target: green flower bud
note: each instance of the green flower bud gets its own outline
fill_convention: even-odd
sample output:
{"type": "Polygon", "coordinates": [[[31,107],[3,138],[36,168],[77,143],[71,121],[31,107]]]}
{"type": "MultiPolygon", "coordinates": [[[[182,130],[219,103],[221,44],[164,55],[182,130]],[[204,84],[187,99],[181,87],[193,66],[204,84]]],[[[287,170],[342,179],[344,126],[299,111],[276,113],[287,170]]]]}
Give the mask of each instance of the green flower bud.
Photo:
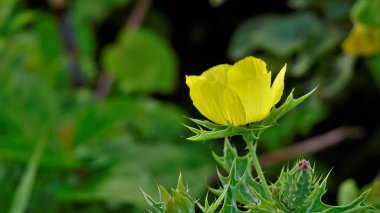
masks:
{"type": "Polygon", "coordinates": [[[313,182],[313,170],[311,167],[309,162],[305,160],[301,160],[288,172],[282,184],[282,199],[286,206],[291,210],[297,209],[302,206],[310,195],[311,195],[313,182]]]}

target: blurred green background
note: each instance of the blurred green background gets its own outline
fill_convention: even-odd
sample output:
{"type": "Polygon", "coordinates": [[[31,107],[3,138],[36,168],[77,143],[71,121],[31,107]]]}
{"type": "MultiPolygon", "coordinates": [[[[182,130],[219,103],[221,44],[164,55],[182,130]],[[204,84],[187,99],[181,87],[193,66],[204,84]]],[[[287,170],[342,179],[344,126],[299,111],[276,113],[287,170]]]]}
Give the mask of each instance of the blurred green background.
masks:
{"type": "MultiPolygon", "coordinates": [[[[296,0],[282,1],[272,0],[260,3],[247,0],[215,0],[175,1],[153,0],[50,0],[46,1],[22,0],[0,0],[0,210],[24,209],[28,212],[146,212],[146,205],[140,189],[156,197],[156,183],[168,187],[175,186],[178,175],[182,174],[193,196],[203,198],[207,192],[207,185],[217,184],[211,178],[216,167],[211,155],[211,150],[219,151],[223,143],[190,143],[184,139],[191,134],[181,125],[189,123],[186,117],[202,118],[190,101],[184,75],[201,73],[216,64],[231,63],[249,55],[264,58],[274,77],[285,62],[289,65],[285,85],[286,96],[295,87],[295,95],[301,95],[318,85],[318,90],[311,98],[262,135],[259,151],[269,179],[276,177],[282,164],[303,157],[312,161],[321,175],[332,169],[329,180],[329,190],[325,198],[331,204],[344,200],[337,190],[360,190],[372,184],[380,170],[380,38],[380,0],[296,0]],[[288,147],[311,138],[319,142],[314,144],[321,151],[311,154],[309,149],[292,149],[288,152],[283,152],[288,147]],[[282,153],[281,157],[266,154],[275,151],[282,153]],[[329,143],[336,146],[324,148],[329,143]]],[[[369,198],[379,205],[380,188],[378,183],[369,198]]]]}

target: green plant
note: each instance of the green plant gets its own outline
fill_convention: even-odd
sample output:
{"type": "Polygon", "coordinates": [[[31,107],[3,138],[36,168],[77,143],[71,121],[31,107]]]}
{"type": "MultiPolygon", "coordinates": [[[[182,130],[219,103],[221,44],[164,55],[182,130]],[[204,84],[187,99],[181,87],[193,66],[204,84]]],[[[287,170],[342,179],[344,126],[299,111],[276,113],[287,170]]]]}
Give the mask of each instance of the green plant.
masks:
{"type": "MultiPolygon", "coordinates": [[[[207,198],[203,204],[191,197],[188,190],[183,185],[181,175],[178,181],[177,188],[171,190],[172,195],[159,185],[160,201],[154,201],[147,193],[143,194],[154,212],[194,212],[196,203],[202,211],[207,213],[218,212],[224,213],[231,212],[340,212],[377,212],[375,208],[364,203],[369,191],[365,191],[357,198],[348,204],[339,206],[326,205],[321,198],[325,194],[328,174],[324,177],[316,175],[308,160],[298,160],[292,168],[283,168],[276,182],[269,185],[262,170],[256,154],[256,150],[261,132],[275,124],[279,119],[310,96],[314,90],[298,99],[294,99],[291,93],[283,104],[277,108],[270,106],[272,112],[263,117],[257,116],[253,118],[260,118],[252,121],[248,118],[249,114],[247,110],[243,111],[227,106],[236,106],[235,101],[242,101],[245,109],[258,108],[265,112],[265,107],[257,105],[265,103],[267,98],[272,103],[277,103],[282,94],[284,87],[284,78],[279,75],[270,88],[274,92],[258,97],[256,91],[244,92],[246,88],[262,91],[270,84],[270,79],[263,80],[267,72],[264,62],[253,57],[249,57],[237,62],[233,65],[221,65],[213,67],[199,76],[187,77],[187,82],[190,88],[190,94],[196,107],[207,117],[215,122],[191,119],[199,128],[187,127],[196,135],[187,139],[195,141],[202,141],[220,138],[225,138],[224,151],[222,157],[214,153],[214,157],[220,167],[229,173],[225,177],[218,169],[218,175],[221,187],[217,189],[210,188],[211,192],[216,195],[215,201],[210,204],[207,198]],[[249,153],[241,157],[230,143],[231,136],[241,136],[245,142],[249,153]],[[257,178],[252,175],[252,166],[256,170],[257,178]],[[232,98],[234,93],[238,95],[239,99],[232,98]],[[242,115],[246,116],[246,120],[239,119],[242,115]],[[206,99],[206,94],[214,97],[206,99]],[[227,89],[232,91],[224,91],[223,87],[227,89]],[[235,83],[239,83],[237,88],[235,83]],[[254,86],[246,84],[256,84],[254,86]],[[281,94],[278,98],[276,94],[281,94]]],[[[254,111],[260,115],[260,110],[254,111]]],[[[285,70],[280,71],[284,76],[285,70]]]]}

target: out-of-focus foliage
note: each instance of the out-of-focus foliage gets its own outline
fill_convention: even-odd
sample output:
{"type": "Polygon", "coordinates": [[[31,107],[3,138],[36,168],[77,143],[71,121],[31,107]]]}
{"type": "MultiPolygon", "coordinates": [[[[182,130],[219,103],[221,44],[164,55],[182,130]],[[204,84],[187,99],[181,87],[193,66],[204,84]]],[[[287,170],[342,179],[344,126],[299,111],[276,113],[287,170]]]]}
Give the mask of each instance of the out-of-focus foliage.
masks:
{"type": "Polygon", "coordinates": [[[118,83],[120,90],[127,93],[140,92],[146,93],[159,92],[167,92],[172,91],[175,85],[176,75],[176,63],[174,54],[165,40],[156,33],[146,30],[141,29],[137,31],[133,30],[122,32],[116,44],[105,51],[103,57],[103,63],[105,68],[111,73],[113,77],[118,83]]]}
{"type": "Polygon", "coordinates": [[[346,52],[355,56],[359,56],[369,57],[366,59],[366,63],[372,75],[380,88],[380,16],[378,12],[380,9],[380,1],[358,0],[353,6],[351,12],[351,19],[353,23],[353,28],[343,44],[343,48],[346,52]]]}
{"type": "Polygon", "coordinates": [[[369,187],[371,188],[371,190],[369,194],[367,199],[368,203],[374,204],[373,205],[373,206],[379,209],[380,207],[380,178],[378,177],[371,183],[373,184],[369,184],[369,186],[364,187],[364,190],[369,187]]]}
{"type": "Polygon", "coordinates": [[[359,190],[354,180],[350,179],[348,179],[346,180],[340,184],[338,194],[337,200],[339,205],[346,205],[353,201],[359,194],[359,190]]]}
{"type": "Polygon", "coordinates": [[[380,16],[377,14],[380,9],[380,1],[375,1],[361,0],[356,2],[351,11],[351,19],[353,23],[353,28],[351,32],[343,44],[343,49],[347,52],[354,55],[363,56],[370,56],[376,54],[380,49],[380,16]]]}
{"type": "Polygon", "coordinates": [[[19,1],[1,1],[0,6],[0,183],[0,205],[3,210],[8,209],[27,161],[31,155],[41,134],[47,135],[46,144],[31,199],[28,203],[28,212],[74,212],[91,211],[94,207],[104,211],[113,210],[123,210],[129,212],[143,212],[145,208],[144,199],[139,187],[150,193],[155,192],[155,182],[158,181],[166,186],[170,186],[180,169],[194,187],[191,192],[199,195],[205,188],[194,179],[209,170],[209,164],[205,163],[208,154],[189,144],[180,143],[184,134],[181,123],[187,123],[183,116],[185,112],[175,105],[158,100],[149,95],[159,93],[169,93],[176,87],[177,59],[168,41],[152,29],[121,30],[118,40],[108,48],[100,49],[103,64],[98,64],[96,60],[97,42],[94,26],[99,23],[117,7],[125,7],[131,1],[96,1],[79,0],[72,3],[70,13],[58,17],[48,11],[26,10],[19,1]],[[92,85],[97,86],[97,69],[105,70],[106,74],[111,75],[114,84],[108,96],[103,100],[97,99],[92,85]],[[76,65],[85,83],[82,87],[73,87],[72,80],[79,76],[71,75],[76,65]],[[63,36],[69,36],[68,43],[63,41],[63,36]]]}
{"type": "Polygon", "coordinates": [[[366,202],[376,208],[380,208],[380,180],[377,176],[373,182],[365,186],[361,189],[359,189],[355,180],[349,179],[348,179],[344,181],[340,184],[338,193],[337,198],[338,204],[341,205],[345,205],[353,201],[357,195],[358,196],[361,192],[367,191],[370,187],[370,189],[369,193],[366,199],[366,202]]]}

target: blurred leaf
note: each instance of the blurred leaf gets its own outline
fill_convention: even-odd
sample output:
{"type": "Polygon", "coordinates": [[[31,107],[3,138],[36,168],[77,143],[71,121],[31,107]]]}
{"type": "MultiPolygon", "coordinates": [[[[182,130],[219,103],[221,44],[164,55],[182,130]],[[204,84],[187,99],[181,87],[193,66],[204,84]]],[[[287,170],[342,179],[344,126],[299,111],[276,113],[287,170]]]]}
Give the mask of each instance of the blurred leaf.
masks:
{"type": "Polygon", "coordinates": [[[294,65],[289,69],[290,74],[297,77],[303,75],[312,71],[312,66],[319,62],[322,58],[335,50],[340,46],[341,42],[344,37],[344,33],[340,30],[333,26],[323,25],[323,30],[321,29],[315,37],[307,42],[304,47],[299,53],[294,61],[294,65]]]}
{"type": "Polygon", "coordinates": [[[96,152],[102,152],[107,151],[110,156],[114,158],[113,163],[108,168],[99,173],[88,176],[86,185],[75,188],[69,187],[58,193],[59,199],[68,200],[74,200],[82,202],[88,202],[94,200],[102,200],[111,203],[127,203],[136,205],[145,209],[145,201],[140,189],[141,186],[147,194],[154,194],[157,182],[165,186],[170,186],[170,184],[175,182],[175,178],[180,171],[186,178],[188,183],[192,185],[192,194],[200,195],[204,188],[203,181],[199,181],[199,174],[207,173],[210,168],[208,164],[204,164],[207,153],[200,154],[199,147],[189,146],[185,149],[180,148],[172,145],[156,144],[144,144],[140,142],[134,143],[123,140],[113,140],[106,143],[102,142],[93,144],[81,145],[81,149],[89,149],[95,151],[93,158],[97,157],[96,152]]]}
{"type": "Polygon", "coordinates": [[[292,143],[297,135],[307,135],[314,126],[326,118],[328,114],[328,108],[319,102],[317,98],[311,98],[309,104],[303,106],[298,108],[289,113],[289,115],[282,118],[278,125],[271,128],[269,128],[260,135],[260,139],[264,142],[260,144],[267,150],[276,150],[287,145],[288,144],[292,143]]]}
{"type": "Polygon", "coordinates": [[[35,147],[26,167],[25,171],[24,171],[19,184],[13,196],[13,198],[9,208],[9,213],[21,213],[26,211],[32,192],[33,185],[36,180],[36,176],[38,169],[40,166],[40,162],[43,155],[46,143],[47,138],[49,133],[43,128],[42,128],[41,132],[43,132],[41,136],[37,139],[35,147]]]}
{"type": "Polygon", "coordinates": [[[307,12],[302,13],[296,13],[284,16],[273,16],[275,15],[256,17],[251,19],[242,24],[236,31],[233,36],[228,53],[231,58],[238,59],[248,55],[254,51],[261,50],[269,52],[278,57],[289,57],[304,46],[310,36],[320,29],[320,22],[314,14],[307,12]]]}
{"type": "Polygon", "coordinates": [[[209,0],[209,4],[214,7],[218,7],[222,5],[228,1],[229,0],[209,0]]]}
{"type": "MultiPolygon", "coordinates": [[[[31,155],[31,151],[35,145],[35,139],[39,134],[41,127],[45,127],[54,128],[58,119],[60,116],[58,98],[56,94],[48,84],[43,80],[35,76],[31,73],[25,73],[20,70],[14,70],[14,72],[0,72],[0,85],[2,85],[0,92],[0,155],[4,158],[16,161],[26,162],[31,155]],[[17,93],[17,98],[14,97],[17,93]]],[[[74,164],[73,156],[69,154],[63,145],[51,138],[46,147],[46,151],[43,157],[43,164],[51,166],[62,166],[66,167],[74,164]]]]}
{"type": "Polygon", "coordinates": [[[371,189],[370,193],[369,193],[366,201],[368,204],[372,204],[375,208],[380,209],[380,178],[378,177],[376,177],[374,181],[369,185],[365,187],[364,186],[364,190],[368,190],[366,189],[370,187],[371,189]]]}
{"type": "Polygon", "coordinates": [[[121,90],[126,93],[140,92],[145,93],[150,93],[157,92],[166,93],[172,91],[174,88],[177,74],[176,65],[176,60],[175,55],[169,44],[163,38],[151,31],[144,29],[140,29],[137,31],[123,31],[119,36],[117,43],[109,47],[103,52],[102,59],[102,63],[106,70],[110,72],[121,90]]]}
{"type": "Polygon", "coordinates": [[[148,28],[152,30],[154,30],[155,33],[159,33],[162,36],[168,38],[170,38],[172,33],[171,24],[171,23],[166,14],[160,11],[156,10],[155,11],[153,7],[149,12],[144,19],[144,21],[143,25],[148,28]]]}
{"type": "Polygon", "coordinates": [[[355,181],[352,179],[348,179],[346,180],[340,184],[337,197],[338,205],[346,205],[350,203],[358,197],[360,193],[355,181]]]}
{"type": "Polygon", "coordinates": [[[305,10],[322,12],[323,16],[330,20],[327,21],[336,20],[346,20],[352,5],[355,0],[288,0],[288,3],[289,7],[300,10],[305,10]]]}
{"type": "MultiPolygon", "coordinates": [[[[15,162],[20,162],[24,163],[27,162],[31,155],[31,151],[34,147],[34,141],[26,139],[22,137],[12,136],[0,136],[0,154],[2,159],[6,159],[15,162]]],[[[80,165],[71,151],[54,139],[50,139],[45,150],[41,164],[45,167],[56,168],[72,168],[80,165]]]]}
{"type": "Polygon", "coordinates": [[[334,65],[333,69],[331,73],[329,73],[329,77],[324,81],[322,86],[321,87],[321,93],[324,97],[329,98],[331,98],[335,96],[341,92],[348,84],[352,78],[354,74],[354,71],[355,57],[354,57],[350,55],[342,55],[338,56],[334,64],[334,65]]]}
{"type": "Polygon", "coordinates": [[[81,16],[86,23],[91,22],[100,21],[106,17],[113,10],[118,7],[120,7],[133,1],[131,0],[97,0],[96,4],[91,0],[77,0],[72,2],[73,4],[73,9],[74,13],[76,13],[81,16]]]}
{"type": "Polygon", "coordinates": [[[39,21],[33,24],[28,31],[21,31],[6,39],[4,43],[4,48],[0,50],[2,52],[3,56],[0,61],[0,72],[8,72],[11,70],[18,73],[23,72],[33,73],[33,75],[38,75],[46,80],[49,84],[55,88],[59,88],[61,92],[70,86],[67,83],[67,75],[65,71],[66,61],[64,60],[63,47],[59,38],[59,34],[52,16],[46,15],[40,15],[39,21]]]}
{"type": "MultiPolygon", "coordinates": [[[[95,56],[96,42],[97,42],[95,37],[96,35],[94,27],[92,24],[82,16],[83,15],[82,11],[75,11],[68,14],[70,18],[64,17],[64,21],[69,22],[68,24],[69,26],[65,28],[66,32],[62,32],[67,36],[72,33],[73,38],[72,38],[78,52],[78,57],[80,68],[81,73],[86,75],[90,79],[94,76],[96,71],[95,56]]],[[[80,2],[79,0],[74,2],[80,2]]],[[[99,5],[97,4],[91,4],[94,5],[99,5]]]]}
{"type": "Polygon", "coordinates": [[[13,31],[17,31],[22,29],[28,25],[33,23],[40,19],[41,17],[39,12],[32,10],[27,10],[17,13],[12,19],[10,24],[9,24],[11,28],[10,30],[13,31]]]}
{"type": "Polygon", "coordinates": [[[367,59],[366,62],[366,63],[373,78],[380,90],[380,53],[379,53],[374,56],[367,59]]]}
{"type": "Polygon", "coordinates": [[[3,28],[6,28],[8,23],[9,19],[13,14],[15,7],[17,4],[19,0],[3,0],[1,1],[0,2],[0,32],[2,33],[6,30],[3,28]]]}
{"type": "Polygon", "coordinates": [[[296,9],[305,9],[311,6],[312,5],[314,5],[312,4],[319,1],[311,0],[288,0],[288,3],[289,7],[296,9]]]}
{"type": "Polygon", "coordinates": [[[355,0],[330,0],[326,1],[322,0],[321,3],[322,10],[328,19],[346,21],[348,15],[350,11],[352,5],[355,0]]]}
{"type": "Polygon", "coordinates": [[[378,0],[358,0],[353,6],[351,11],[351,15],[353,19],[371,27],[380,27],[380,17],[379,13],[380,9],[380,1],[378,0]]]}
{"type": "Polygon", "coordinates": [[[63,57],[64,48],[61,40],[57,23],[53,16],[49,15],[43,15],[40,20],[34,27],[34,31],[36,36],[37,36],[40,46],[41,52],[43,53],[43,57],[48,61],[55,60],[59,57],[63,57]]]}
{"type": "Polygon", "coordinates": [[[115,134],[126,132],[140,139],[153,140],[159,139],[164,141],[167,140],[179,139],[184,129],[180,124],[185,122],[183,116],[183,112],[174,106],[146,98],[135,99],[127,98],[119,99],[115,99],[93,105],[79,114],[76,119],[73,136],[73,144],[87,143],[93,141],[100,141],[109,137],[115,137],[115,134]]]}
{"type": "Polygon", "coordinates": [[[17,128],[18,134],[28,137],[34,138],[39,131],[38,131],[43,124],[53,124],[58,115],[57,102],[55,94],[48,85],[31,74],[14,71],[14,73],[10,72],[8,73],[0,71],[0,83],[3,87],[0,91],[0,120],[5,119],[1,124],[7,125],[8,123],[15,124],[13,126],[17,128]],[[15,98],[15,94],[17,94],[17,98],[15,98]]]}

